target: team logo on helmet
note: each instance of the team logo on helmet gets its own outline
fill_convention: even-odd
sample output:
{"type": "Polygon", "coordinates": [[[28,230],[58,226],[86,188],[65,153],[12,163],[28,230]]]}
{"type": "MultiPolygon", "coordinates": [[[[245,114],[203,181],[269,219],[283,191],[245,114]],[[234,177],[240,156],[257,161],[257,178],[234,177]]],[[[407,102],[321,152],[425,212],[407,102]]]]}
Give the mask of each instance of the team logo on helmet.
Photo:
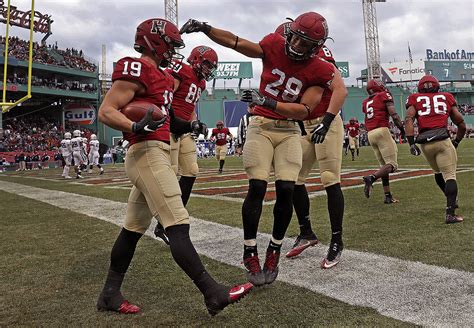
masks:
{"type": "Polygon", "coordinates": [[[150,32],[151,33],[156,34],[160,34],[160,35],[164,34],[165,29],[166,21],[162,20],[153,20],[152,22],[152,26],[150,32]]]}

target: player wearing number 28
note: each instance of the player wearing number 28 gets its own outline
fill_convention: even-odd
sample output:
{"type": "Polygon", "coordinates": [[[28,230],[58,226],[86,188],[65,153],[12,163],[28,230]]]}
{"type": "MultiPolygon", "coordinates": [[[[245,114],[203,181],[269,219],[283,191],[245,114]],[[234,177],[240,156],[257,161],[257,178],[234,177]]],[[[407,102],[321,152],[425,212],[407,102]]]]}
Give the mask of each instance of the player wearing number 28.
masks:
{"type": "Polygon", "coordinates": [[[116,311],[122,313],[136,313],[140,311],[139,307],[125,300],[121,292],[121,285],[133,257],[138,241],[148,228],[153,217],[159,217],[168,237],[172,256],[181,269],[188,275],[203,295],[209,314],[214,315],[230,304],[242,298],[253,286],[249,283],[230,288],[216,282],[205,269],[190,239],[189,232],[189,215],[182,202],[180,189],[176,175],[171,166],[170,151],[170,133],[183,134],[191,132],[200,133],[201,125],[197,123],[179,119],[173,112],[170,106],[174,88],[174,78],[162,69],[169,66],[176,54],[176,48],[185,47],[176,25],[159,17],[143,21],[137,28],[135,39],[135,50],[142,54],[141,58],[127,57],[118,60],[112,76],[113,84],[106,96],[99,110],[99,119],[110,127],[123,131],[124,137],[130,144],[125,163],[125,170],[133,186],[128,199],[126,215],[123,227],[112,249],[109,271],[97,304],[98,310],[116,311]],[[137,100],[148,102],[161,109],[165,115],[158,121],[153,120],[153,106],[139,122],[133,122],[119,110],[125,108],[131,102],[137,100]]]}
{"type": "Polygon", "coordinates": [[[456,149],[466,133],[466,127],[463,118],[458,109],[455,99],[451,93],[439,91],[440,85],[435,77],[428,75],[422,78],[418,84],[418,92],[409,96],[406,103],[407,113],[405,124],[407,138],[410,145],[410,152],[417,157],[422,152],[435,174],[435,180],[447,199],[445,222],[450,223],[462,222],[463,218],[455,214],[458,190],[456,179],[457,154],[456,149]],[[457,127],[457,133],[454,140],[450,140],[448,129],[448,117],[457,127]],[[418,134],[415,140],[413,120],[418,122],[418,134]],[[421,152],[416,144],[420,144],[421,152]]]}
{"type": "Polygon", "coordinates": [[[219,44],[235,50],[249,57],[262,59],[263,67],[259,91],[247,90],[242,92],[242,100],[251,103],[253,115],[248,126],[243,162],[249,181],[249,189],[242,208],[244,235],[244,264],[248,271],[248,280],[257,285],[270,284],[277,278],[281,245],[292,216],[293,206],[292,202],[295,183],[302,165],[302,151],[300,139],[300,129],[296,121],[306,119],[320,102],[324,89],[329,88],[333,93],[327,112],[321,122],[313,131],[316,142],[322,142],[333,120],[342,106],[347,93],[339,72],[332,64],[320,58],[316,55],[328,37],[328,27],[325,18],[313,11],[301,15],[292,23],[287,38],[275,32],[265,36],[258,44],[239,37],[232,33],[192,19],[181,28],[181,33],[203,32],[212,40],[219,44]],[[274,220],[272,236],[267,249],[265,262],[262,269],[259,262],[256,239],[263,202],[272,165],[274,169],[275,178],[276,200],[274,207],[274,220]]]}

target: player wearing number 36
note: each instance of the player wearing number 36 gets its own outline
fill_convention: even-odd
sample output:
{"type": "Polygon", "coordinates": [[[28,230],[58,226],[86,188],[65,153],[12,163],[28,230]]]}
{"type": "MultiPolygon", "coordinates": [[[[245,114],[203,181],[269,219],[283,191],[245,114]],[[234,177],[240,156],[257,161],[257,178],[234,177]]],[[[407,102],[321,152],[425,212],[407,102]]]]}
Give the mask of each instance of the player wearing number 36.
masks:
{"type": "Polygon", "coordinates": [[[215,315],[228,305],[237,301],[247,294],[254,285],[247,283],[231,288],[217,283],[205,269],[190,239],[189,232],[189,215],[182,202],[180,189],[176,175],[171,166],[170,151],[170,133],[183,134],[191,132],[200,133],[202,125],[195,121],[191,122],[181,119],[174,115],[170,106],[175,83],[173,77],[164,70],[178,54],[175,49],[185,47],[176,25],[159,17],[143,21],[137,28],[135,39],[135,50],[142,54],[140,58],[126,57],[119,60],[116,65],[112,76],[113,84],[106,96],[99,110],[99,119],[108,126],[123,131],[124,137],[130,144],[125,163],[126,173],[133,186],[128,199],[126,215],[122,229],[112,249],[109,271],[97,304],[99,310],[131,314],[139,312],[140,308],[124,299],[121,292],[121,285],[132,259],[138,242],[149,226],[153,217],[159,217],[168,237],[172,256],[181,269],[188,275],[204,297],[205,304],[210,314],[215,315]],[[139,122],[133,122],[119,111],[133,101],[148,102],[153,105],[139,122]],[[160,107],[166,115],[158,121],[153,120],[154,107],[160,107]]]}
{"type": "Polygon", "coordinates": [[[306,119],[320,102],[324,89],[331,89],[333,94],[325,117],[313,132],[315,142],[322,143],[330,125],[342,106],[347,92],[338,70],[331,64],[316,55],[328,37],[328,27],[325,18],[314,12],[308,12],[301,15],[292,23],[287,38],[275,32],[265,36],[258,44],[239,37],[231,32],[212,27],[206,23],[191,19],[181,27],[180,33],[204,32],[211,40],[221,45],[235,50],[249,57],[262,59],[263,67],[259,91],[253,90],[243,91],[241,100],[250,103],[253,108],[251,118],[248,127],[243,162],[249,181],[249,188],[242,209],[244,236],[244,264],[248,271],[248,280],[256,285],[270,284],[277,278],[281,245],[292,216],[293,206],[292,202],[295,183],[302,165],[302,151],[300,139],[300,128],[296,121],[306,119]],[[274,169],[275,178],[276,200],[274,207],[274,222],[271,240],[267,249],[265,262],[262,270],[258,259],[256,238],[263,202],[272,165],[274,169]]]}
{"type": "Polygon", "coordinates": [[[455,214],[458,190],[456,181],[457,147],[465,135],[466,127],[463,118],[458,109],[455,99],[451,93],[445,92],[439,92],[440,86],[439,82],[434,76],[426,75],[418,82],[418,93],[410,95],[406,103],[407,113],[405,124],[407,138],[410,145],[410,152],[417,157],[422,152],[435,174],[435,180],[447,199],[445,223],[451,223],[463,222],[463,218],[455,214]],[[450,140],[448,129],[448,117],[457,127],[457,133],[454,140],[450,140]],[[418,134],[415,140],[413,123],[416,118],[418,125],[418,134]],[[420,144],[421,152],[416,144],[420,144]]]}

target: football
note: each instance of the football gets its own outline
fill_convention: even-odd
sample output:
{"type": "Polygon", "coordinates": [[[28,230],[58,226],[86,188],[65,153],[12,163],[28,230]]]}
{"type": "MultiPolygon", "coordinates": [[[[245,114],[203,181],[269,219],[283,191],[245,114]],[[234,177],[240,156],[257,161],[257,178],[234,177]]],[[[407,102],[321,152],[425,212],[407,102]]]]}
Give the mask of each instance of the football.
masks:
{"type": "Polygon", "coordinates": [[[149,108],[153,108],[153,120],[157,121],[163,118],[166,114],[162,109],[155,105],[149,102],[141,101],[133,101],[125,106],[125,107],[121,109],[122,114],[123,114],[133,122],[137,122],[141,120],[145,115],[149,108]]]}

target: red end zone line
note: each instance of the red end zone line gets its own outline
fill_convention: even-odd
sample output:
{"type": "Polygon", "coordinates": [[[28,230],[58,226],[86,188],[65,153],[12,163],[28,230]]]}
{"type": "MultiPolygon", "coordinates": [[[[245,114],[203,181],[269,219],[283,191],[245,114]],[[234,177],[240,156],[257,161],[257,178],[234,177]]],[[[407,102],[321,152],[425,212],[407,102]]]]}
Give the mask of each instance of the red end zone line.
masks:
{"type": "MultiPolygon", "coordinates": [[[[196,190],[193,190],[193,194],[212,196],[219,195],[231,198],[245,198],[248,190],[248,186],[243,186],[239,187],[232,187],[212,188],[196,190]]],[[[351,178],[364,176],[363,174],[373,173],[373,170],[367,170],[363,171],[353,172],[341,175],[341,187],[347,187],[354,186],[363,184],[362,180],[352,179],[351,178]]],[[[432,174],[432,170],[419,170],[415,171],[407,171],[391,176],[391,181],[406,178],[432,174]]],[[[320,184],[320,178],[313,178],[308,180],[307,183],[319,183],[318,185],[311,185],[307,186],[308,192],[324,191],[324,187],[320,184]]],[[[269,185],[270,190],[267,190],[265,197],[265,201],[270,201],[275,200],[276,194],[274,190],[274,183],[269,185]]]]}

